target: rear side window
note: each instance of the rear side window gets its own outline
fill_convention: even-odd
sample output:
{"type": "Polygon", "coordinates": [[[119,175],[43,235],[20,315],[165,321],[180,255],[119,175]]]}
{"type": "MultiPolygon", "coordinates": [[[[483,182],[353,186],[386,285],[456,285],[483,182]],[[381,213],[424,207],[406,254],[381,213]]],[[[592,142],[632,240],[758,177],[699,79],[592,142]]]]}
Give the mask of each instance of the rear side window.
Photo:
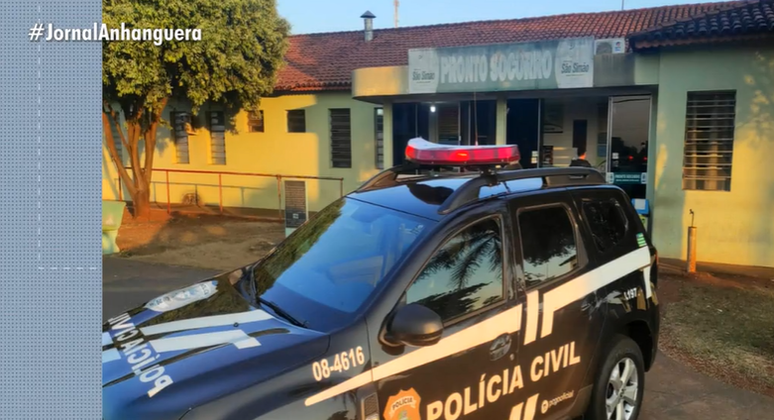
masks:
{"type": "Polygon", "coordinates": [[[503,259],[501,229],[497,219],[490,218],[470,226],[448,240],[433,256],[406,293],[406,304],[418,303],[435,311],[446,321],[468,314],[500,301],[504,298],[503,289],[503,259]]]}
{"type": "Polygon", "coordinates": [[[578,268],[578,255],[574,228],[567,210],[562,205],[519,212],[518,219],[523,257],[523,268],[527,287],[533,287],[539,284],[562,276],[578,268]]]}
{"type": "Polygon", "coordinates": [[[584,217],[588,224],[597,249],[601,252],[609,251],[619,245],[626,235],[628,228],[628,223],[622,207],[618,201],[614,198],[607,199],[584,199],[582,203],[582,209],[584,217]]]}

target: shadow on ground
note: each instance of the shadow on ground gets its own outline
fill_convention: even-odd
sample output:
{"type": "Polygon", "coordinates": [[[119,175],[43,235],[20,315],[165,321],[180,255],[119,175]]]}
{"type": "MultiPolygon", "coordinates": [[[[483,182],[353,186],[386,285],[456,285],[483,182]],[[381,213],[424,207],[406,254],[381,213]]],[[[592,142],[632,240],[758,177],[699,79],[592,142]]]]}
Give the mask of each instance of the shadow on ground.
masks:
{"type": "Polygon", "coordinates": [[[284,238],[284,227],[280,223],[261,220],[217,215],[173,213],[170,217],[163,211],[157,210],[152,212],[150,220],[134,220],[128,214],[118,234],[117,242],[122,251],[120,257],[132,260],[208,269],[225,270],[240,267],[258,260],[284,238]]]}
{"type": "MultiPolygon", "coordinates": [[[[660,420],[664,419],[679,420],[713,419],[756,420],[770,418],[774,408],[774,399],[736,388],[696,372],[689,367],[660,353],[653,368],[646,376],[646,389],[641,420],[660,420]]],[[[214,275],[219,271],[176,267],[111,257],[105,257],[103,261],[103,319],[118,315],[126,310],[140,305],[156,296],[214,275]]]]}

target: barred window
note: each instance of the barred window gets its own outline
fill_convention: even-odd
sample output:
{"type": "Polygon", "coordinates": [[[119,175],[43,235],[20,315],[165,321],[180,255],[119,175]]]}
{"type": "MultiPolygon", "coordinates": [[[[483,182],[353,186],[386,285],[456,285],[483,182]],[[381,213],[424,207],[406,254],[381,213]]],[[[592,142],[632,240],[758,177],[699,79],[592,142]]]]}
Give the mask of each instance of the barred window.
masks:
{"type": "Polygon", "coordinates": [[[442,104],[438,106],[437,122],[438,138],[438,143],[444,144],[459,145],[460,125],[460,115],[459,104],[442,104]]]}
{"type": "Polygon", "coordinates": [[[736,102],[735,91],[723,92],[689,92],[687,102],[683,168],[683,190],[730,191],[731,181],[735,122],[735,108],[736,102]]]}
{"type": "Polygon", "coordinates": [[[191,116],[189,113],[181,112],[171,112],[171,118],[173,125],[174,140],[176,156],[176,163],[181,164],[186,164],[190,163],[189,154],[189,145],[188,132],[191,125],[191,116]]]}
{"type": "Polygon", "coordinates": [[[350,109],[330,109],[330,131],[331,151],[332,167],[337,168],[351,168],[351,126],[350,109]]]}
{"type": "Polygon", "coordinates": [[[383,128],[383,108],[375,108],[375,167],[378,169],[384,169],[384,143],[383,139],[384,135],[383,128]]]}
{"type": "Polygon", "coordinates": [[[210,131],[211,141],[211,163],[214,165],[226,165],[226,159],[225,128],[225,121],[224,112],[220,111],[207,112],[208,123],[210,131]]]}
{"type": "Polygon", "coordinates": [[[252,111],[248,113],[248,131],[251,132],[260,132],[260,133],[264,132],[264,114],[262,109],[256,112],[252,111]]]}
{"type": "Polygon", "coordinates": [[[301,109],[302,110],[291,110],[287,111],[288,133],[302,133],[306,132],[305,115],[305,110],[301,109]]]}

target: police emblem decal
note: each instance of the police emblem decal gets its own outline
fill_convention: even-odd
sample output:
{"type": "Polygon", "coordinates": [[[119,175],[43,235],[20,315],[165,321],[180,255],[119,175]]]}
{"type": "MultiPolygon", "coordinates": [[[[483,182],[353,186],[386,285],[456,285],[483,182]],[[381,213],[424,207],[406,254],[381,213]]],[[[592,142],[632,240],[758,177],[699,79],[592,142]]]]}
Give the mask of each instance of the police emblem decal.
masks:
{"type": "Polygon", "coordinates": [[[383,414],[385,420],[421,420],[420,407],[421,398],[413,388],[406,390],[402,390],[388,399],[383,414]]]}

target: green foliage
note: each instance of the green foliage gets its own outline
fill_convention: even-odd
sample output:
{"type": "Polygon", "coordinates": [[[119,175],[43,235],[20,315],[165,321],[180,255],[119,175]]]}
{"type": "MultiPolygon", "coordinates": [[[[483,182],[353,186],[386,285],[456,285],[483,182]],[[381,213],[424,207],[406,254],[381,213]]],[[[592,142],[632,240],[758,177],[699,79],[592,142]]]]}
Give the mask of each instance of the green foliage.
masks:
{"type": "Polygon", "coordinates": [[[253,110],[257,108],[261,97],[271,93],[288,44],[289,24],[277,14],[276,0],[103,0],[103,22],[111,29],[120,29],[122,22],[127,28],[150,29],[201,29],[201,40],[165,41],[159,47],[148,41],[103,42],[103,95],[105,100],[119,103],[129,118],[141,109],[157,115],[168,97],[187,99],[192,103],[194,113],[206,102],[221,103],[232,108],[253,110]]]}

